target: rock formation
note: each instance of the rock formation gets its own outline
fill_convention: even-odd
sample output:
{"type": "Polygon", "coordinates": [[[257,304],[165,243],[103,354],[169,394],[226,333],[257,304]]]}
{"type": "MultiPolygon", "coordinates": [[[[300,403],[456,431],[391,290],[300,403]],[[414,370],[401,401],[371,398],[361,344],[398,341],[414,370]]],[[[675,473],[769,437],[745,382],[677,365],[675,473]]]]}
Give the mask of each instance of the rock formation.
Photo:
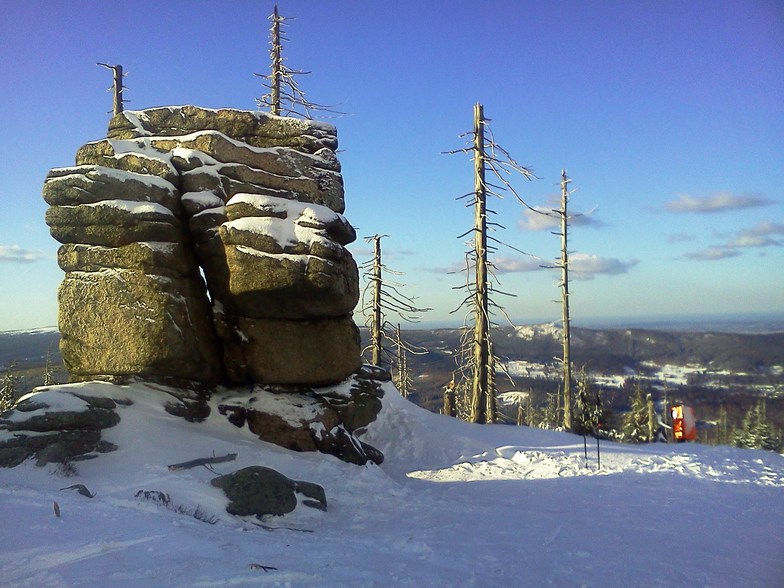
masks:
{"type": "Polygon", "coordinates": [[[52,169],[45,182],[44,197],[50,207],[45,217],[53,236],[62,243],[57,260],[66,274],[59,293],[62,356],[73,381],[132,376],[169,383],[327,385],[341,381],[360,367],[359,335],[350,315],[359,298],[357,265],[344,246],[356,239],[355,231],[342,215],[345,207],[334,126],[253,112],[182,106],[123,112],[111,119],[108,138],[85,145],[77,153],[75,167],[52,169]]]}
{"type": "MultiPolygon", "coordinates": [[[[124,385],[134,378],[159,391],[167,413],[196,423],[221,415],[265,440],[297,451],[321,451],[352,463],[382,462],[383,454],[357,439],[381,408],[383,372],[361,364],[360,334],[350,315],[359,299],[357,266],[346,247],[357,235],[342,213],[346,209],[334,126],[255,112],[185,106],[121,112],[111,120],[107,138],[86,144],[77,151],[75,166],[51,170],[43,189],[51,235],[61,243],[57,261],[66,274],[58,293],[62,356],[73,383],[102,379],[124,385]]],[[[0,418],[0,468],[35,458],[39,464],[84,459],[115,448],[101,440],[101,431],[120,422],[113,395],[82,397],[66,386],[40,390],[0,418]],[[62,416],[60,393],[70,408],[62,416]]]]}
{"type": "MultiPolygon", "coordinates": [[[[0,467],[15,467],[33,459],[38,466],[56,463],[63,475],[79,475],[75,463],[115,451],[133,434],[126,428],[137,422],[123,417],[155,414],[156,427],[181,426],[180,418],[195,424],[224,419],[266,441],[294,451],[319,451],[353,464],[382,463],[384,454],[359,439],[379,413],[389,372],[361,364],[360,334],[350,315],[359,299],[357,266],[346,247],[357,235],[343,215],[345,201],[334,126],[253,112],[182,106],[118,113],[110,123],[108,138],[80,147],[73,167],[52,169],[45,180],[46,221],[59,243],[58,262],[66,274],[58,293],[61,355],[73,383],[38,388],[0,416],[0,467]]],[[[210,480],[226,497],[228,514],[264,520],[291,512],[300,505],[327,510],[325,488],[313,482],[293,480],[265,466],[252,465],[210,480]]],[[[134,496],[211,523],[215,517],[175,505],[167,493],[147,488],[134,496]]],[[[199,455],[172,468],[230,460],[199,455]]],[[[62,488],[94,497],[83,483],[62,488]]],[[[151,467],[162,467],[151,454],[151,467]]]]}

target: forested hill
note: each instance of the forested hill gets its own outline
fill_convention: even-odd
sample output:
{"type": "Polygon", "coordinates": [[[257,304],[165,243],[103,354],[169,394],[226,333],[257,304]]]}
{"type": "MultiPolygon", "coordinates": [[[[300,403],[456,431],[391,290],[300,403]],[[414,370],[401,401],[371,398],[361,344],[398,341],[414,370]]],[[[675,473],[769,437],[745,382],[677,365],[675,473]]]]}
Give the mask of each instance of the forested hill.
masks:
{"type": "MultiPolygon", "coordinates": [[[[784,333],[762,334],[709,333],[697,332],[669,332],[645,329],[590,329],[577,327],[572,329],[574,363],[578,366],[587,365],[593,370],[613,370],[626,367],[633,368],[646,361],[679,365],[698,364],[738,372],[752,371],[777,365],[784,366],[784,333]]],[[[546,363],[561,355],[560,331],[550,324],[516,327],[500,327],[494,330],[494,343],[498,354],[506,358],[546,363]]],[[[0,332],[0,366],[6,366],[11,362],[30,365],[43,364],[49,350],[54,361],[59,361],[58,345],[59,335],[54,328],[41,330],[0,332]]],[[[445,363],[441,369],[453,369],[454,355],[459,346],[460,329],[404,330],[404,337],[408,342],[428,350],[428,354],[413,360],[417,364],[445,363]]],[[[362,329],[363,339],[367,338],[366,330],[362,329]]]]}
{"type": "Polygon", "coordinates": [[[60,362],[60,358],[58,346],[60,337],[59,332],[54,326],[50,328],[20,331],[8,331],[0,332],[0,368],[4,368],[13,363],[19,366],[30,366],[45,365],[47,353],[51,353],[51,361],[60,362]]]}
{"type": "MultiPolygon", "coordinates": [[[[764,334],[705,333],[699,332],[668,332],[644,329],[600,329],[572,328],[572,357],[576,366],[586,366],[595,371],[617,371],[627,367],[633,369],[643,362],[669,363],[677,365],[696,364],[737,372],[745,372],[784,364],[784,333],[764,334]]],[[[561,355],[561,332],[550,324],[519,327],[501,327],[494,330],[493,340],[498,356],[514,360],[523,359],[533,362],[548,363],[561,355]]],[[[404,333],[405,340],[429,350],[429,355],[420,359],[427,363],[454,363],[454,354],[459,345],[460,333],[459,329],[411,330],[404,333]]]]}

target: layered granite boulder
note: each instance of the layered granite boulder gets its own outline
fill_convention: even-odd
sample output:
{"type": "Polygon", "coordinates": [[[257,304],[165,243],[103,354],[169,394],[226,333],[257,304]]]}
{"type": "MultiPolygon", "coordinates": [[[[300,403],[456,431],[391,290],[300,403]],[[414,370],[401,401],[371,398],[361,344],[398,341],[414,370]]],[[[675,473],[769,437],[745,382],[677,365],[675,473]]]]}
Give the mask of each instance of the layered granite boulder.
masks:
{"type": "Polygon", "coordinates": [[[50,207],[45,218],[54,238],[62,243],[57,259],[66,275],[59,292],[62,355],[73,381],[134,376],[162,382],[242,385],[251,383],[320,386],[341,382],[360,367],[359,333],[350,315],[359,298],[357,266],[346,247],[357,235],[343,215],[345,204],[334,126],[255,112],[182,106],[123,112],[111,119],[108,138],[85,145],[77,153],[75,167],[52,169],[44,184],[44,197],[50,207]]]}

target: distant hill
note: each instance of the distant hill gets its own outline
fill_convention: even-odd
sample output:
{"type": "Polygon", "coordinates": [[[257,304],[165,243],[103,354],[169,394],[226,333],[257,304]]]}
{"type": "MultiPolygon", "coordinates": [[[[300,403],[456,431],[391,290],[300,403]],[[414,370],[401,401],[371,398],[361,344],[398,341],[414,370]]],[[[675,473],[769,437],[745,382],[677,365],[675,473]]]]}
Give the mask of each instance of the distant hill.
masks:
{"type": "MultiPolygon", "coordinates": [[[[572,329],[572,352],[575,365],[586,366],[593,371],[619,372],[625,368],[636,369],[644,362],[668,363],[676,365],[696,364],[738,372],[749,372],[778,365],[784,367],[784,333],[764,334],[749,334],[694,332],[669,332],[646,329],[590,329],[577,327],[572,329]]],[[[516,327],[502,327],[493,330],[493,341],[498,355],[511,360],[525,360],[533,362],[548,363],[561,355],[561,330],[550,324],[516,327]]],[[[459,347],[460,329],[405,330],[404,339],[429,350],[428,355],[411,360],[417,364],[454,364],[454,351],[459,347]]]]}
{"type": "MultiPolygon", "coordinates": [[[[682,399],[696,403],[715,412],[721,404],[734,403],[735,419],[739,419],[746,407],[762,394],[770,399],[769,415],[784,410],[784,333],[752,334],[664,331],[648,329],[592,329],[576,327],[573,331],[573,361],[578,370],[584,366],[593,376],[608,375],[607,381],[621,382],[630,375],[649,377],[647,385],[657,385],[657,366],[689,366],[696,375],[688,376],[688,384],[667,382],[668,388],[682,399]]],[[[532,390],[538,404],[558,388],[558,375],[554,360],[561,355],[560,329],[551,324],[496,328],[493,333],[496,353],[506,362],[525,362],[550,366],[551,379],[517,374],[512,382],[505,378],[498,377],[499,391],[532,390]]],[[[414,385],[413,402],[437,412],[441,406],[443,388],[456,369],[456,353],[460,343],[460,329],[404,330],[405,341],[428,350],[425,354],[409,356],[409,367],[414,385]]],[[[14,370],[21,379],[19,393],[25,393],[42,382],[47,353],[55,367],[55,382],[66,382],[67,378],[58,349],[59,333],[53,329],[0,332],[0,370],[14,362],[14,370]]],[[[608,399],[616,410],[624,410],[627,403],[626,394],[618,390],[617,385],[608,391],[608,399]]],[[[361,329],[364,345],[368,339],[367,329],[361,329]]]]}
{"type": "MultiPolygon", "coordinates": [[[[783,415],[776,422],[784,422],[784,333],[754,334],[669,331],[636,328],[628,329],[592,329],[576,327],[572,331],[572,355],[574,364],[578,370],[584,367],[597,387],[605,389],[605,399],[615,411],[628,410],[629,394],[618,387],[629,377],[640,378],[646,388],[656,388],[655,399],[660,400],[665,387],[680,399],[699,406],[702,419],[717,415],[721,406],[729,407],[731,420],[739,421],[749,405],[761,396],[769,397],[768,414],[783,415]],[[683,366],[681,371],[671,366],[683,366]]],[[[555,359],[562,355],[560,329],[550,323],[493,329],[495,353],[505,362],[522,362],[533,369],[517,371],[512,380],[499,376],[496,381],[501,393],[517,390],[530,391],[535,403],[540,406],[559,388],[560,370],[555,359]]],[[[402,335],[407,342],[429,350],[426,354],[409,356],[409,367],[414,383],[413,402],[437,412],[442,404],[443,389],[457,367],[456,354],[460,341],[460,329],[407,330],[402,335]]]]}
{"type": "Polygon", "coordinates": [[[47,352],[51,353],[53,362],[60,363],[59,346],[60,334],[56,327],[21,331],[8,331],[0,332],[0,368],[5,369],[11,362],[15,362],[17,366],[32,366],[45,365],[47,352]]]}

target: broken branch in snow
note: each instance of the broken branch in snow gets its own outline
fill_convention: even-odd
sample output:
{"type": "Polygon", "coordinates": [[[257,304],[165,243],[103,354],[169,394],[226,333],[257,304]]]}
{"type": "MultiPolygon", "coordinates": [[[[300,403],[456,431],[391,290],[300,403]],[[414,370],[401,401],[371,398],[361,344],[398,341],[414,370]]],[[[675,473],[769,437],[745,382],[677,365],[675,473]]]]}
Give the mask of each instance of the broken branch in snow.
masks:
{"type": "Polygon", "coordinates": [[[177,471],[187,469],[189,469],[203,465],[228,462],[236,459],[237,455],[235,452],[224,456],[211,457],[205,458],[200,458],[176,464],[169,465],[168,468],[171,471],[177,471]]]}
{"type": "Polygon", "coordinates": [[[261,569],[265,572],[273,571],[277,571],[278,567],[268,566],[256,563],[252,563],[248,565],[250,569],[255,570],[261,569]]]}
{"type": "Polygon", "coordinates": [[[94,498],[95,494],[89,491],[89,490],[85,485],[81,484],[75,484],[70,486],[60,489],[60,491],[69,490],[76,490],[80,494],[89,498],[94,498]]]}

